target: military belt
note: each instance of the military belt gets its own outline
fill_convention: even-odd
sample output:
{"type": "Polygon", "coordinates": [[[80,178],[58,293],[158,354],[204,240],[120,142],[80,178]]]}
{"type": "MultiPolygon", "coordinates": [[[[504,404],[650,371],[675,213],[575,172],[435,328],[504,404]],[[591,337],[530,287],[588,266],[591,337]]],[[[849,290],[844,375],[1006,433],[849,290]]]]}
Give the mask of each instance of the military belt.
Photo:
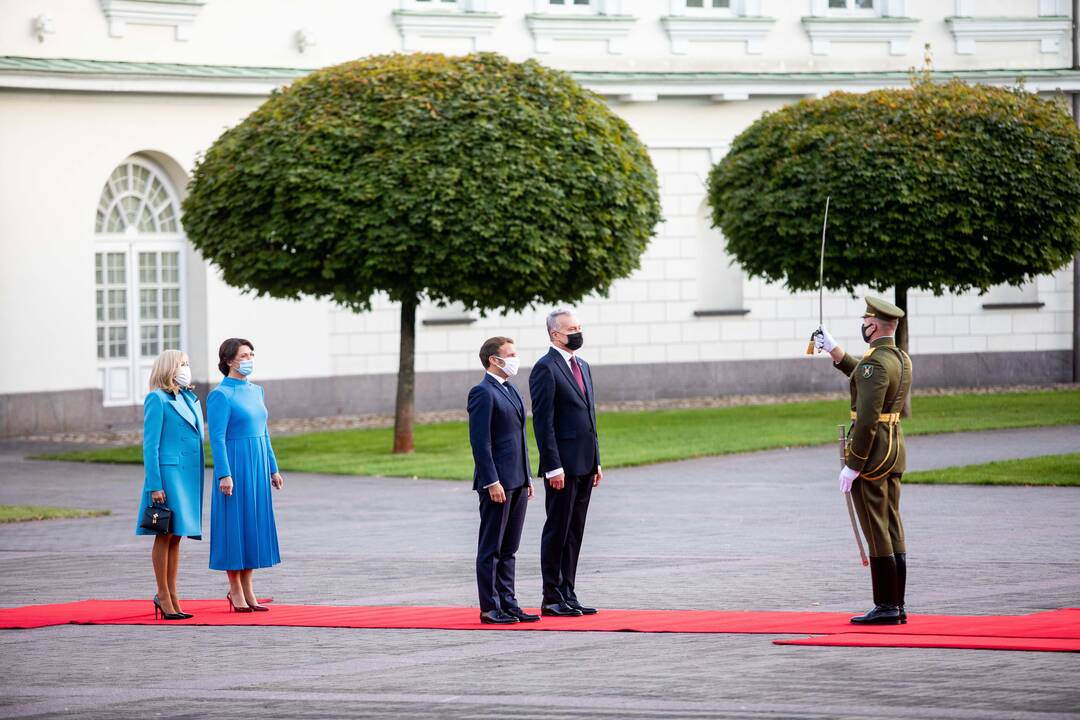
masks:
{"type": "MultiPolygon", "coordinates": [[[[880,422],[895,423],[900,421],[900,412],[895,413],[890,413],[880,414],[878,419],[880,422]]],[[[857,418],[857,411],[850,411],[850,419],[854,422],[857,418]]]]}

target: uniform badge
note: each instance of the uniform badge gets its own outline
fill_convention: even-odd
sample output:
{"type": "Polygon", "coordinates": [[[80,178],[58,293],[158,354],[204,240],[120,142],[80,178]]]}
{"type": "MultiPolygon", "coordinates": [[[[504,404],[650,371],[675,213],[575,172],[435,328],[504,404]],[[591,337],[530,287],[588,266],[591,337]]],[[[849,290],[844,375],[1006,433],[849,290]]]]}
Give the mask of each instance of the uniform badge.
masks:
{"type": "Polygon", "coordinates": [[[872,376],[874,368],[870,365],[864,365],[862,371],[862,376],[864,379],[868,379],[872,376]]]}

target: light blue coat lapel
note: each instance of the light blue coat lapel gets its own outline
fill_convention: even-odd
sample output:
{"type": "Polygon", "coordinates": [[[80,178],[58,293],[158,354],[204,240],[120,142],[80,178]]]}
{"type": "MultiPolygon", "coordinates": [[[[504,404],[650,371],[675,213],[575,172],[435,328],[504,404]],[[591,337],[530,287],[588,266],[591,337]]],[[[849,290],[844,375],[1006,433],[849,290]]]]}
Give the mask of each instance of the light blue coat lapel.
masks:
{"type": "Polygon", "coordinates": [[[165,398],[171,407],[195,430],[199,430],[196,418],[188,402],[180,397],[180,392],[175,397],[166,392],[162,391],[165,398]]]}

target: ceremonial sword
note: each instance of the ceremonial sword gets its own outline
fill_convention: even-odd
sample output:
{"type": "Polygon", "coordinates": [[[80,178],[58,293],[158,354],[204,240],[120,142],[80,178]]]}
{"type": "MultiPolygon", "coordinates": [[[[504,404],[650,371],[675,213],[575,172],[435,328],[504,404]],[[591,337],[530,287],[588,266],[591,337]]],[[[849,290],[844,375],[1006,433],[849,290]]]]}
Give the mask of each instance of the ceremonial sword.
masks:
{"type": "MultiPolygon", "coordinates": [[[[850,491],[844,492],[850,522],[856,541],[861,561],[864,567],[869,565],[857,524],[853,501],[850,491]]],[[[839,444],[840,462],[841,468],[846,467],[846,438],[845,425],[838,425],[839,444]]]]}
{"type": "MultiPolygon", "coordinates": [[[[819,327],[823,326],[823,283],[824,261],[828,214],[831,197],[827,195],[823,224],[819,265],[819,327]]],[[[859,553],[860,559],[864,567],[869,565],[857,524],[853,501],[850,491],[844,493],[847,510],[859,553]]],[[[840,463],[841,469],[846,466],[846,434],[844,425],[838,425],[840,463]]],[[[806,354],[811,355],[815,353],[814,333],[807,347],[806,354]]]]}
{"type": "MultiPolygon", "coordinates": [[[[828,213],[831,196],[827,196],[824,217],[822,233],[821,244],[819,268],[819,327],[823,326],[823,273],[826,236],[828,213]]],[[[816,331],[812,335],[805,354],[810,355],[815,354],[815,347],[814,338],[816,331]]]]}

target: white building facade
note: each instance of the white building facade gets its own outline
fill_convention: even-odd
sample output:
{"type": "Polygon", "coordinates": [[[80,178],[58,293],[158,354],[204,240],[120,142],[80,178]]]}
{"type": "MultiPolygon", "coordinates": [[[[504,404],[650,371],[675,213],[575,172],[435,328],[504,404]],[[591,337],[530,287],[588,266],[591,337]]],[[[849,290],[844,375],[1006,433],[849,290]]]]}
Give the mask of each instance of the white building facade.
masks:
{"type": "MultiPolygon", "coordinates": [[[[826,362],[804,357],[807,336],[817,323],[817,297],[745,277],[723,252],[723,237],[709,225],[705,199],[705,176],[738,133],[765,111],[834,91],[906,86],[929,44],[938,75],[1052,93],[1080,93],[1080,71],[1072,69],[1073,34],[1068,0],[323,0],[63,0],[4,0],[0,16],[0,436],[138,423],[150,363],[163,348],[183,348],[203,391],[218,380],[216,347],[227,336],[249,337],[257,347],[258,371],[275,417],[390,412],[393,406],[399,322],[396,306],[382,298],[369,313],[355,314],[318,300],[291,302],[252,298],[229,287],[186,241],[179,207],[195,160],[223,132],[257,107],[271,91],[315,68],[377,53],[492,51],[569,70],[631,124],[648,147],[660,176],[664,220],[634,276],[617,283],[608,298],[591,298],[578,306],[601,400],[833,389],[844,386],[826,362]]],[[[911,346],[922,386],[1069,381],[1072,376],[1075,268],[1069,267],[1019,288],[995,288],[987,296],[911,294],[911,346]]],[[[483,339],[496,334],[514,337],[527,366],[545,350],[544,309],[506,316],[475,317],[451,308],[421,308],[417,332],[418,408],[462,408],[483,339]]],[[[857,348],[860,299],[829,293],[824,318],[842,343],[857,348]]]]}

